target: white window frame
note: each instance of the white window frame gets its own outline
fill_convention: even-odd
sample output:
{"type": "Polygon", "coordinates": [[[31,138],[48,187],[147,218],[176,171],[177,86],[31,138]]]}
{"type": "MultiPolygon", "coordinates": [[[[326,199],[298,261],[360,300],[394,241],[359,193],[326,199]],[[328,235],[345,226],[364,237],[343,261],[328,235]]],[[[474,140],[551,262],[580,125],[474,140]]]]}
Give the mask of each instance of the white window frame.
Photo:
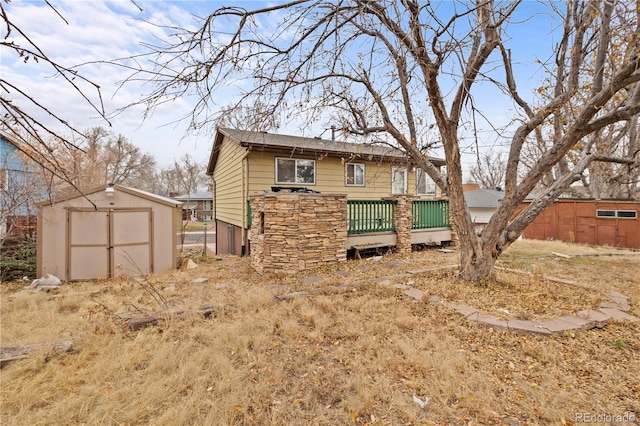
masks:
{"type": "Polygon", "coordinates": [[[435,196],[437,191],[435,181],[422,169],[416,167],[416,194],[419,195],[435,196]],[[423,182],[425,190],[424,192],[420,192],[420,185],[421,177],[423,182]]]}
{"type": "Polygon", "coordinates": [[[365,176],[365,163],[346,163],[345,166],[345,186],[353,186],[364,187],[366,179],[365,176]],[[358,183],[356,180],[356,168],[361,166],[362,170],[362,182],[358,183]],[[354,170],[353,174],[354,178],[354,182],[350,183],[349,178],[348,170],[351,165],[354,170]]]}
{"type": "Polygon", "coordinates": [[[637,216],[637,211],[633,210],[625,210],[603,209],[596,209],[596,217],[602,219],[637,219],[638,215],[637,216]],[[633,213],[633,216],[621,216],[620,213],[633,213]],[[601,214],[606,212],[614,213],[610,215],[601,214]]]}
{"type": "Polygon", "coordinates": [[[407,174],[408,172],[406,167],[391,167],[391,193],[394,195],[400,195],[407,194],[407,174]],[[395,187],[396,175],[401,172],[403,175],[403,192],[397,192],[395,187]]]}
{"type": "Polygon", "coordinates": [[[316,161],[311,159],[295,158],[275,157],[275,180],[276,184],[282,184],[289,185],[293,184],[314,185],[316,184],[316,161]],[[295,161],[295,173],[294,177],[295,181],[291,182],[283,181],[279,180],[278,171],[278,161],[280,160],[295,161]],[[308,161],[312,162],[313,166],[313,183],[305,182],[298,182],[297,177],[297,170],[299,161],[308,161]]]}

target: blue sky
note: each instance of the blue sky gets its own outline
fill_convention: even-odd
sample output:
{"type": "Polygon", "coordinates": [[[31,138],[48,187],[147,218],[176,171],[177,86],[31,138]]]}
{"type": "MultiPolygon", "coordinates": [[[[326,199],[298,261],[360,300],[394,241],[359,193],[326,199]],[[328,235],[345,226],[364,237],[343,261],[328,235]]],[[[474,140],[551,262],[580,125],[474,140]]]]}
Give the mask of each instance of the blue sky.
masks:
{"type": "MultiPolygon", "coordinates": [[[[11,19],[25,30],[29,36],[55,60],[67,65],[126,57],[138,53],[142,42],[156,43],[155,37],[162,37],[162,31],[151,23],[173,25],[179,27],[194,27],[194,15],[203,16],[223,5],[240,5],[248,9],[265,6],[264,2],[175,1],[113,0],[77,0],[52,2],[68,24],[63,21],[44,1],[13,1],[4,5],[11,19]]],[[[153,116],[143,121],[143,107],[135,107],[111,119],[113,131],[124,135],[143,150],[154,155],[160,166],[167,166],[176,158],[188,153],[200,161],[207,161],[213,135],[186,135],[188,122],[176,123],[177,119],[189,113],[189,99],[180,99],[158,106],[153,116]]],[[[3,77],[37,94],[38,100],[66,118],[80,129],[96,126],[108,126],[69,87],[51,76],[51,70],[31,61],[25,64],[21,58],[2,52],[0,71],[3,77]]],[[[541,14],[538,3],[529,1],[520,6],[519,16],[529,21],[525,27],[513,28],[508,46],[513,49],[518,77],[523,77],[519,83],[521,88],[529,84],[534,88],[543,76],[532,69],[532,51],[545,51],[552,43],[553,27],[548,16],[541,14]]],[[[94,82],[100,85],[107,112],[112,112],[139,98],[142,88],[134,85],[119,86],[128,73],[124,70],[104,65],[87,65],[80,70],[94,82]]],[[[478,92],[484,103],[484,112],[499,121],[507,122],[511,113],[509,103],[499,102],[495,90],[487,86],[478,92]]],[[[464,167],[468,168],[474,163],[475,143],[465,148],[464,167]]],[[[306,130],[305,136],[315,136],[324,131],[322,122],[306,130]]],[[[481,149],[498,149],[495,138],[488,138],[479,145],[481,149]]],[[[225,98],[230,94],[221,91],[216,94],[218,105],[224,106],[230,101],[225,98]]],[[[299,126],[283,124],[280,133],[296,134],[299,126]]],[[[96,101],[95,92],[89,89],[88,94],[96,101]]],[[[498,75],[504,74],[498,69],[498,75]]]]}

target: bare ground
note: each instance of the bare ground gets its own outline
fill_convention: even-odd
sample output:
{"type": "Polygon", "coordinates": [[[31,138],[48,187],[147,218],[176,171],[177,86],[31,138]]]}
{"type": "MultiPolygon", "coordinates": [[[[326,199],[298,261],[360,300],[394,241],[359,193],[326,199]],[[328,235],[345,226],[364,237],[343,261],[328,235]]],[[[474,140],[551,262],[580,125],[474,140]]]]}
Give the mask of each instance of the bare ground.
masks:
{"type": "Polygon", "coordinates": [[[56,292],[28,293],[20,290],[25,283],[2,283],[0,313],[2,347],[73,340],[72,351],[63,353],[53,348],[40,350],[25,359],[12,362],[0,370],[0,423],[4,425],[46,424],[263,425],[335,425],[364,424],[397,425],[574,424],[587,418],[607,422],[640,419],[640,323],[612,323],[602,328],[547,337],[515,334],[471,324],[446,307],[405,297],[402,290],[375,282],[378,277],[390,277],[390,283],[405,284],[452,301],[468,304],[493,315],[516,319],[545,319],[596,307],[610,290],[630,297],[630,314],[640,317],[640,254],[552,242],[524,241],[516,243],[500,260],[501,266],[532,272],[528,275],[499,271],[496,280],[475,285],[457,280],[451,270],[405,275],[409,271],[457,262],[457,255],[428,250],[405,257],[390,255],[377,260],[348,261],[336,268],[317,270],[293,276],[260,276],[252,272],[246,259],[231,257],[201,262],[197,269],[150,276],[147,280],[120,280],[66,284],[56,292]],[[359,284],[346,291],[320,293],[278,302],[273,296],[348,283],[359,284]],[[128,317],[160,316],[178,312],[183,314],[133,332],[122,321],[128,317]],[[549,276],[576,281],[579,287],[547,280],[549,276]],[[196,312],[205,305],[214,309],[209,319],[196,312]],[[568,258],[554,256],[550,253],[600,255],[568,258]],[[422,409],[413,397],[430,402],[422,409]],[[208,278],[208,283],[191,283],[194,278],[208,278]]]}

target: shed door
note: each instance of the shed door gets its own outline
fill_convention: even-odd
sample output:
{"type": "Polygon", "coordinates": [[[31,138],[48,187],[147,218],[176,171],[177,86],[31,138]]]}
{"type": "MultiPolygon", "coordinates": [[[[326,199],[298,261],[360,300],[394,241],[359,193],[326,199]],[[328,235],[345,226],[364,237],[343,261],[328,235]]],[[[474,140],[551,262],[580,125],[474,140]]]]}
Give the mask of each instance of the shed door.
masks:
{"type": "Polygon", "coordinates": [[[109,239],[109,211],[99,211],[69,210],[68,215],[69,249],[68,256],[67,275],[69,280],[95,279],[109,276],[109,259],[108,255],[109,239]]]}
{"type": "Polygon", "coordinates": [[[152,266],[151,239],[152,217],[150,208],[143,210],[112,210],[111,215],[111,235],[112,277],[123,275],[133,276],[149,274],[153,270],[152,266]]]}
{"type": "Polygon", "coordinates": [[[107,278],[123,275],[145,275],[153,271],[152,234],[152,210],[148,209],[101,209],[97,210],[89,209],[70,209],[68,213],[68,224],[69,246],[67,275],[69,280],[97,279],[103,277],[107,278]]]}

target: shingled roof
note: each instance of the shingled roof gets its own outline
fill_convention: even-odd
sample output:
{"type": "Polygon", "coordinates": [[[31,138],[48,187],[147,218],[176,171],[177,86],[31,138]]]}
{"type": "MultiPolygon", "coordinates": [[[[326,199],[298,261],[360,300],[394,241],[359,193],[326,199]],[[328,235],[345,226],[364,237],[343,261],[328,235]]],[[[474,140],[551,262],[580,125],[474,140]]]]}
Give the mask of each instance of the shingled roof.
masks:
{"type": "Polygon", "coordinates": [[[497,208],[500,202],[504,197],[504,192],[502,191],[485,189],[476,189],[478,190],[469,191],[464,194],[465,200],[469,208],[497,208]]]}
{"type": "MultiPolygon", "coordinates": [[[[387,161],[406,161],[406,156],[402,150],[385,145],[359,144],[333,140],[329,140],[288,135],[223,128],[219,128],[214,143],[206,174],[212,175],[214,170],[221,144],[225,136],[237,143],[241,146],[254,151],[279,152],[291,155],[309,155],[335,157],[342,158],[346,156],[363,159],[373,159],[387,161]]],[[[445,165],[445,160],[429,157],[429,160],[437,166],[445,165]]]]}

